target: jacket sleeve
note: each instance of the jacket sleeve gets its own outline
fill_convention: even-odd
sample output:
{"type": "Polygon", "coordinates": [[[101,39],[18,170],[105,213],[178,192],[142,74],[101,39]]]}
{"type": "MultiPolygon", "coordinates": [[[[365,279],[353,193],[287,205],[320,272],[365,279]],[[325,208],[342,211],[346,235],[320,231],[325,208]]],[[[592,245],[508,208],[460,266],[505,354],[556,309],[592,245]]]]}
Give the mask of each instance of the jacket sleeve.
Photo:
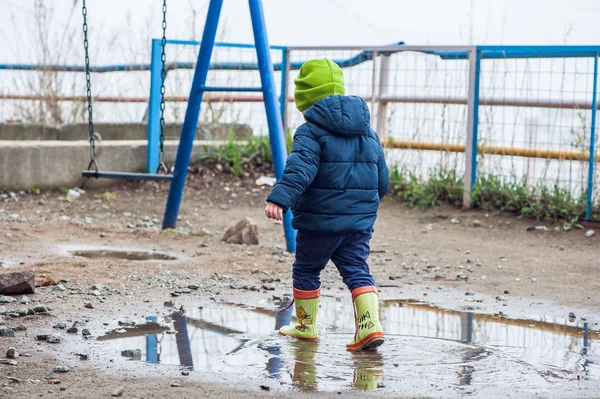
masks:
{"type": "Polygon", "coordinates": [[[379,198],[381,199],[388,193],[389,189],[389,172],[387,164],[386,165],[385,155],[382,147],[380,145],[379,150],[379,155],[377,164],[378,172],[378,186],[379,198]]]}
{"type": "Polygon", "coordinates": [[[276,184],[271,193],[267,198],[267,202],[271,202],[281,207],[285,211],[294,206],[299,198],[313,181],[317,174],[320,163],[321,147],[314,137],[309,128],[304,125],[299,127],[294,136],[292,152],[288,158],[286,164],[282,178],[276,184]]]}

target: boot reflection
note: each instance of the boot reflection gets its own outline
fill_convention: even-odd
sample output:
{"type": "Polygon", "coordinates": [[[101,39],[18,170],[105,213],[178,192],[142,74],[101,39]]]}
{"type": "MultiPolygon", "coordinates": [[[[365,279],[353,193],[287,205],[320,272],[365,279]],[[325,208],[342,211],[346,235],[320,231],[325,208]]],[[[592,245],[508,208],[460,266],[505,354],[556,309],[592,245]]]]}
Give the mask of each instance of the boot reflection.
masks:
{"type": "Polygon", "coordinates": [[[378,386],[383,380],[383,356],[376,351],[364,351],[360,352],[352,352],[352,359],[354,367],[354,373],[353,384],[356,389],[363,390],[376,390],[378,386]]]}
{"type": "Polygon", "coordinates": [[[294,384],[299,390],[312,392],[317,391],[318,386],[317,381],[317,368],[315,362],[315,356],[319,343],[306,341],[295,341],[288,344],[293,348],[295,363],[292,378],[294,384]]]}

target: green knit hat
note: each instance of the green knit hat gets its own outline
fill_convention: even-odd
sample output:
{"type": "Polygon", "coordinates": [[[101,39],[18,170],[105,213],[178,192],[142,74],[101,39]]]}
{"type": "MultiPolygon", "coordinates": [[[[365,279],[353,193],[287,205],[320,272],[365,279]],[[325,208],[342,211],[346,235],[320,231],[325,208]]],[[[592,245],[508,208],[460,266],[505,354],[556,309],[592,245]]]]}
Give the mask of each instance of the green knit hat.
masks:
{"type": "Polygon", "coordinates": [[[338,65],[329,59],[323,59],[316,59],[310,60],[303,64],[300,70],[298,78],[294,82],[296,86],[294,96],[297,109],[302,112],[309,108],[322,98],[338,94],[345,95],[343,71],[338,65]]]}

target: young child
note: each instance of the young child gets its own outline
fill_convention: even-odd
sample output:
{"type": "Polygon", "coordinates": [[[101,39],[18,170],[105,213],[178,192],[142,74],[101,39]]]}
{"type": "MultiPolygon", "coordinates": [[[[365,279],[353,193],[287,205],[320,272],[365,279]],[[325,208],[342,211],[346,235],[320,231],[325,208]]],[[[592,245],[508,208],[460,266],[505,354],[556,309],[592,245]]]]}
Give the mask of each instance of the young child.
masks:
{"type": "Polygon", "coordinates": [[[366,261],[370,253],[370,241],[380,201],[388,191],[389,181],[388,170],[379,138],[370,127],[370,114],[364,99],[354,96],[345,96],[344,79],[342,69],[329,59],[315,59],[304,63],[295,82],[295,104],[307,121],[296,130],[292,152],[288,158],[283,175],[267,198],[266,216],[281,221],[283,213],[290,209],[293,213],[293,227],[298,230],[295,262],[293,266],[293,289],[298,325],[281,327],[279,333],[302,340],[318,340],[316,325],[320,292],[320,273],[332,259],[352,295],[356,328],[354,339],[346,346],[350,350],[371,349],[383,344],[384,333],[379,320],[378,292],[366,261]]]}

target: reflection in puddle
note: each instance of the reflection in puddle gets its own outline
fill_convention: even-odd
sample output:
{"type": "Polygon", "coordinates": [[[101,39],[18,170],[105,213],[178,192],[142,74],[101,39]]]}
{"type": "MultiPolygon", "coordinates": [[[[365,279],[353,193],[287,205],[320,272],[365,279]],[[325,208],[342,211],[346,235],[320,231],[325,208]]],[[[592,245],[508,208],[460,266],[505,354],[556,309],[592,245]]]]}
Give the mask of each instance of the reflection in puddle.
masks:
{"type": "Polygon", "coordinates": [[[149,251],[132,251],[110,250],[77,250],[69,252],[75,256],[90,258],[108,258],[126,260],[144,261],[151,260],[177,260],[176,257],[164,253],[149,251]]]}
{"type": "MultiPolygon", "coordinates": [[[[412,301],[386,301],[381,308],[381,319],[387,336],[386,343],[376,351],[353,353],[346,351],[345,344],[350,341],[355,328],[351,304],[323,297],[319,323],[321,338],[318,343],[294,341],[276,334],[275,329],[292,322],[293,306],[282,312],[289,304],[289,300],[252,307],[235,304],[217,304],[212,307],[188,311],[184,316],[177,313],[169,316],[176,334],[130,329],[122,337],[102,337],[111,350],[143,349],[142,359],[151,363],[171,364],[202,371],[235,373],[246,378],[269,377],[301,391],[331,391],[351,389],[422,395],[447,396],[475,393],[501,394],[508,387],[523,395],[539,392],[569,392],[564,384],[579,380],[600,381],[600,370],[593,356],[598,350],[598,332],[589,330],[589,323],[572,323],[565,320],[521,320],[440,309],[412,301]]],[[[159,320],[153,316],[148,318],[151,323],[159,320]]]]}

